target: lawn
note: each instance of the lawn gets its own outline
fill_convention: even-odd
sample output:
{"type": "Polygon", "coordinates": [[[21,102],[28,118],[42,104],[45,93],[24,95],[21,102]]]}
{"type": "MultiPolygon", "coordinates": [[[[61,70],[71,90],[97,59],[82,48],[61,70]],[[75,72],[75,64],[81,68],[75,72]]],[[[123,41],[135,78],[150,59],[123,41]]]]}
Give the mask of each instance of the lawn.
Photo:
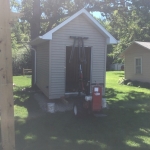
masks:
{"type": "Polygon", "coordinates": [[[107,72],[106,82],[107,81],[106,97],[109,104],[109,109],[106,111],[107,117],[90,117],[79,119],[74,118],[71,112],[51,114],[42,113],[33,97],[34,92],[30,90],[24,90],[24,88],[30,86],[30,78],[24,77],[14,77],[14,83],[17,85],[14,87],[15,111],[15,121],[16,143],[16,149],[19,150],[71,150],[132,150],[139,149],[137,150],[149,149],[150,145],[150,91],[149,89],[120,85],[118,83],[119,78],[124,76],[124,72],[107,72]]]}

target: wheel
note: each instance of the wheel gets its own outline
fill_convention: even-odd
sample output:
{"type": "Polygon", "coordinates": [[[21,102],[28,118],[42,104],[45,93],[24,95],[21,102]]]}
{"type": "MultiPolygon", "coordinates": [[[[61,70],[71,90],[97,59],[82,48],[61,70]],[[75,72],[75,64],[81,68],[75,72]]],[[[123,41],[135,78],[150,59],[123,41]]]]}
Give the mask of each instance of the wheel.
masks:
{"type": "Polygon", "coordinates": [[[83,102],[81,101],[76,101],[74,104],[73,109],[73,113],[75,117],[82,117],[84,114],[83,102]]]}
{"type": "Polygon", "coordinates": [[[77,105],[74,105],[73,112],[75,117],[76,116],[78,115],[77,105]]]}

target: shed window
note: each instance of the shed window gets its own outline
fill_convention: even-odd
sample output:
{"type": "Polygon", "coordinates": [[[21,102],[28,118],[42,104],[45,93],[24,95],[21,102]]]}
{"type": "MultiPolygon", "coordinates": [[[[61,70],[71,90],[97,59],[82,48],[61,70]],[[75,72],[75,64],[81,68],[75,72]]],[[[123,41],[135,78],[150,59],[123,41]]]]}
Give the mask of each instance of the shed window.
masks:
{"type": "Polygon", "coordinates": [[[142,74],[142,58],[135,58],[135,73],[138,74],[142,74]]]}

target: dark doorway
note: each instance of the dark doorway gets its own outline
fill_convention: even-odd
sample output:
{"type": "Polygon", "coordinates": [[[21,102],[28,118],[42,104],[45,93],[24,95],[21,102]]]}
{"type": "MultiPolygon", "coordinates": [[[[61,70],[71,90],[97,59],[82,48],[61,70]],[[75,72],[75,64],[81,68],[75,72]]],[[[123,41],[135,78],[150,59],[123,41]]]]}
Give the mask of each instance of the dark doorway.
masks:
{"type": "MultiPolygon", "coordinates": [[[[69,47],[66,47],[66,92],[76,92],[78,91],[79,75],[79,66],[78,47],[75,48],[73,57],[70,63],[69,62],[71,52],[72,48],[72,47],[67,46],[69,47]]],[[[82,63],[82,65],[83,77],[85,81],[90,81],[90,77],[91,63],[91,47],[85,47],[86,63],[82,63]]]]}

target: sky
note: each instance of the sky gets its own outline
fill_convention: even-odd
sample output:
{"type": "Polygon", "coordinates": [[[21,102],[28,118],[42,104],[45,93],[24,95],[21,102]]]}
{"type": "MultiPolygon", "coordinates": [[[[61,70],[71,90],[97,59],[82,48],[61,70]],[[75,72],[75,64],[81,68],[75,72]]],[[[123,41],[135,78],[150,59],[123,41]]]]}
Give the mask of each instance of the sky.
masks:
{"type": "Polygon", "coordinates": [[[99,12],[94,12],[92,13],[94,17],[98,18],[102,18],[101,13],[99,12]]]}

